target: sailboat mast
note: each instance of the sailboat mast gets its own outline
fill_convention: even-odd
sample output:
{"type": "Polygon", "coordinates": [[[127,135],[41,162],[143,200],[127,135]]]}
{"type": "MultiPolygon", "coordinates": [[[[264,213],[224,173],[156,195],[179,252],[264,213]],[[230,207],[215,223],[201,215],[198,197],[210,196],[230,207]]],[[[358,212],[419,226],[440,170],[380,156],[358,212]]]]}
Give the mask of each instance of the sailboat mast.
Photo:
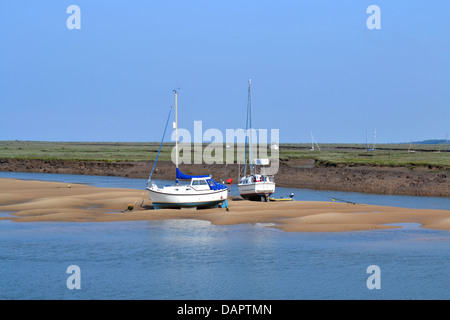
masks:
{"type": "Polygon", "coordinates": [[[448,141],[448,135],[446,132],[446,149],[447,151],[448,141]]]}
{"type": "Polygon", "coordinates": [[[366,128],[366,146],[368,151],[370,149],[368,139],[368,133],[366,128]]]}
{"type": "Polygon", "coordinates": [[[376,141],[375,143],[376,139],[376,129],[374,129],[374,135],[373,146],[373,150],[375,150],[375,145],[376,141]]]}
{"type": "Polygon", "coordinates": [[[249,85],[248,92],[248,115],[249,139],[249,161],[250,171],[250,175],[253,175],[254,173],[253,166],[252,145],[253,147],[252,140],[252,126],[251,103],[251,79],[248,80],[249,85]]]}
{"type": "Polygon", "coordinates": [[[174,96],[175,102],[175,138],[176,146],[175,144],[176,160],[176,168],[178,168],[178,132],[178,128],[177,111],[177,92],[175,89],[174,92],[175,98],[174,96]]]}

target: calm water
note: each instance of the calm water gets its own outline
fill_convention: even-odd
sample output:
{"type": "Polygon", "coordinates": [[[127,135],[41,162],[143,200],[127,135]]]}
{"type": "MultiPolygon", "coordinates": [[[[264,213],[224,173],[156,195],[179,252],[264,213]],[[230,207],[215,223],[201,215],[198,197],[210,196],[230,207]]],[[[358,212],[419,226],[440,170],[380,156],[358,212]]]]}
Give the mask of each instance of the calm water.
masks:
{"type": "MultiPolygon", "coordinates": [[[[0,299],[270,299],[450,299],[450,231],[426,230],[415,224],[404,224],[401,229],[336,233],[288,233],[259,224],[232,226],[213,226],[209,222],[188,220],[174,220],[151,222],[75,223],[16,223],[6,220],[0,222],[0,299]],[[65,283],[70,275],[65,272],[69,265],[78,265],[81,271],[81,290],[69,290],[65,283]],[[368,290],[366,280],[371,275],[365,272],[370,265],[379,265],[381,289],[368,290]]],[[[107,177],[38,174],[0,173],[0,177],[61,181],[69,183],[84,183],[104,187],[144,188],[145,180],[107,177]]],[[[448,199],[405,197],[392,197],[338,193],[342,199],[355,202],[372,201],[388,205],[448,208],[448,199]]],[[[329,197],[338,197],[335,193],[294,190],[296,200],[315,196],[329,202],[329,197]]],[[[280,196],[287,196],[291,190],[279,188],[280,196]]],[[[1,216],[9,216],[5,211],[1,216]]]]}

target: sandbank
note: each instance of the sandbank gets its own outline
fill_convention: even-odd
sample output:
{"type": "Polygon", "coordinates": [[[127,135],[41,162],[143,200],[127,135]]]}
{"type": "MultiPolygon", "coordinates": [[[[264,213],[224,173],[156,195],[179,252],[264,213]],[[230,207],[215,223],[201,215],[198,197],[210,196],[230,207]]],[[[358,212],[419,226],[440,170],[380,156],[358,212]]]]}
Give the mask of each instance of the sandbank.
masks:
{"type": "Polygon", "coordinates": [[[191,210],[170,209],[154,210],[146,190],[110,188],[101,188],[79,184],[9,179],[3,178],[0,181],[0,211],[11,212],[9,216],[0,216],[0,220],[9,220],[17,222],[97,222],[161,220],[172,219],[194,219],[208,221],[215,225],[226,225],[264,223],[271,227],[292,232],[334,232],[398,228],[388,224],[418,223],[425,228],[450,230],[450,210],[418,209],[335,202],[303,201],[277,202],[253,202],[230,198],[228,202],[229,210],[222,208],[191,210]],[[126,210],[129,204],[133,204],[133,210],[126,210]]]}

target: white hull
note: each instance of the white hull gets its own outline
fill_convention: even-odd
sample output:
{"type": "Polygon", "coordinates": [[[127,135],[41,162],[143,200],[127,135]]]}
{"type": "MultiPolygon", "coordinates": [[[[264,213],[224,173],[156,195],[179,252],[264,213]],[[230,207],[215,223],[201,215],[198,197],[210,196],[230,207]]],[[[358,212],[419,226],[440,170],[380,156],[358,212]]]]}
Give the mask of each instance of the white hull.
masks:
{"type": "Polygon", "coordinates": [[[223,202],[227,200],[228,193],[228,189],[214,190],[196,190],[190,186],[172,186],[160,188],[155,185],[153,185],[147,188],[151,200],[155,209],[164,208],[198,207],[212,207],[222,205],[223,202]]]}
{"type": "Polygon", "coordinates": [[[242,197],[246,199],[252,199],[261,200],[262,197],[267,198],[275,192],[275,183],[273,182],[254,182],[252,183],[244,183],[238,184],[239,192],[242,197]]]}

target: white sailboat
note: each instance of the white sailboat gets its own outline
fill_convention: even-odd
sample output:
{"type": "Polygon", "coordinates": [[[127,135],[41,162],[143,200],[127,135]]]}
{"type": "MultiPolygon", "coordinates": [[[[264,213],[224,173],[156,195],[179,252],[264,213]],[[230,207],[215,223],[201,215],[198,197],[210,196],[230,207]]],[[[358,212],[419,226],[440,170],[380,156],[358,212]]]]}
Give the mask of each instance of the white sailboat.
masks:
{"type": "Polygon", "coordinates": [[[252,135],[251,112],[251,80],[249,80],[248,94],[247,117],[246,130],[249,134],[249,152],[247,152],[247,140],[248,136],[246,136],[245,153],[245,159],[243,173],[239,180],[238,187],[241,197],[248,200],[268,201],[269,196],[275,192],[275,187],[274,176],[264,175],[264,166],[269,164],[269,159],[257,159],[253,163],[252,144],[252,135]],[[256,168],[260,168],[259,172],[256,168]],[[247,168],[249,173],[247,175],[247,168]]]}
{"type": "Polygon", "coordinates": [[[177,108],[177,91],[174,90],[175,98],[175,122],[174,127],[176,134],[175,148],[176,160],[176,184],[174,185],[160,187],[153,183],[150,176],[147,188],[150,198],[155,209],[168,208],[182,208],[189,207],[193,208],[214,207],[227,207],[228,188],[226,186],[214,181],[210,175],[205,175],[193,176],[187,175],[181,172],[178,167],[178,131],[177,108]],[[178,180],[188,180],[191,182],[184,184],[180,184],[178,180]]]}
{"type": "Polygon", "coordinates": [[[310,150],[313,151],[315,150],[315,147],[314,146],[316,145],[318,150],[320,151],[320,148],[315,139],[311,130],[311,138],[312,142],[311,143],[312,145],[310,150]]]}

